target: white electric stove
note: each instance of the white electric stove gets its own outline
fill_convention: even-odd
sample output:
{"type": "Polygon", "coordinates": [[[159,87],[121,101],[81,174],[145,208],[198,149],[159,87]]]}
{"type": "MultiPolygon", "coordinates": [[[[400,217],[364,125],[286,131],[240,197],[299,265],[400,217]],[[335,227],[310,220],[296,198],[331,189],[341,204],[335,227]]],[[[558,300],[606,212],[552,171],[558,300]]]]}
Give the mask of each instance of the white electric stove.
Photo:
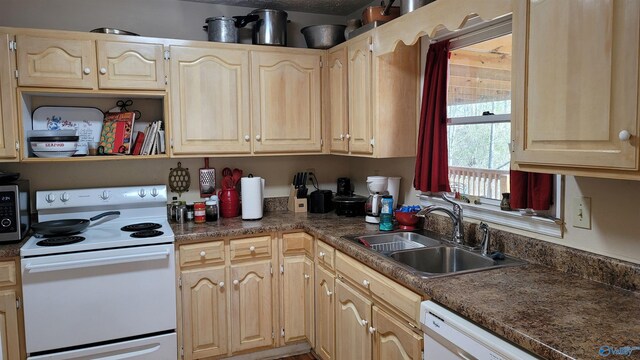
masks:
{"type": "Polygon", "coordinates": [[[176,281],[174,251],[174,236],[166,217],[167,190],[164,185],[39,191],[35,194],[39,222],[68,219],[87,219],[107,211],[119,211],[121,215],[111,215],[92,222],[85,231],[53,237],[31,236],[20,250],[27,354],[29,360],[52,359],[93,359],[97,358],[151,360],[177,359],[176,322],[176,281]]]}

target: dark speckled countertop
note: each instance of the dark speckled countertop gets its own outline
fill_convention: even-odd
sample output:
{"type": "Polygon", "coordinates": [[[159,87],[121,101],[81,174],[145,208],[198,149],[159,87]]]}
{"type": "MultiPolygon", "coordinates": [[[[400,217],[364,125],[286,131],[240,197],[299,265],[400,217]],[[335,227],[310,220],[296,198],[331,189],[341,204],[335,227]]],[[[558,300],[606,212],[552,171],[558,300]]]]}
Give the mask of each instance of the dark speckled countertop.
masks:
{"type": "MultiPolygon", "coordinates": [[[[245,236],[253,234],[300,229],[310,233],[363,263],[421,294],[432,299],[541,357],[552,359],[567,359],[640,358],[640,349],[628,357],[621,355],[600,356],[598,351],[602,346],[621,347],[640,347],[640,290],[632,291],[590,280],[548,267],[534,264],[438,278],[424,279],[379,254],[367,250],[343,237],[348,235],[377,233],[377,226],[367,224],[361,219],[338,217],[334,214],[296,214],[289,212],[268,212],[261,221],[242,221],[240,217],[221,220],[217,223],[198,224],[190,223],[172,225],[178,245],[211,238],[245,236]]],[[[23,242],[0,246],[0,258],[19,256],[19,249],[23,242]]],[[[631,285],[636,284],[638,269],[624,264],[625,274],[631,272],[631,285]]],[[[585,268],[593,267],[587,262],[585,268]]]]}
{"type": "MultiPolygon", "coordinates": [[[[377,233],[377,226],[367,224],[359,219],[338,217],[334,214],[295,214],[288,212],[272,212],[259,221],[243,221],[239,218],[223,219],[217,224],[174,224],[177,243],[201,240],[205,237],[240,236],[268,232],[300,229],[308,232],[367,265],[423,295],[427,296],[503,337],[540,356],[550,359],[603,359],[598,351],[603,345],[618,348],[628,346],[640,346],[640,293],[626,290],[534,264],[439,278],[424,279],[401,267],[397,266],[390,260],[343,238],[347,235],[377,233]]],[[[631,358],[640,358],[640,350],[632,353],[631,358]]],[[[623,355],[611,355],[610,358],[623,358],[623,355]]]]}

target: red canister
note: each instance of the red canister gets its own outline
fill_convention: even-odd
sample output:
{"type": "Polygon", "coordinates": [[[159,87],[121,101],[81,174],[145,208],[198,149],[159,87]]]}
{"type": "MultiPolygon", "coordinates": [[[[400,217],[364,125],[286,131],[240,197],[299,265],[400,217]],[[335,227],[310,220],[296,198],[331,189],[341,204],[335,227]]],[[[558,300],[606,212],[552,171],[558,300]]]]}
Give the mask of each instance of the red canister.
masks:
{"type": "Polygon", "coordinates": [[[220,207],[220,213],[222,217],[228,218],[235,217],[239,215],[240,208],[240,204],[238,191],[234,188],[228,188],[220,191],[218,197],[219,195],[220,207]]]}
{"type": "Polygon", "coordinates": [[[205,212],[206,207],[204,202],[198,202],[194,203],[194,222],[197,223],[204,223],[206,220],[206,210],[205,212]]]}

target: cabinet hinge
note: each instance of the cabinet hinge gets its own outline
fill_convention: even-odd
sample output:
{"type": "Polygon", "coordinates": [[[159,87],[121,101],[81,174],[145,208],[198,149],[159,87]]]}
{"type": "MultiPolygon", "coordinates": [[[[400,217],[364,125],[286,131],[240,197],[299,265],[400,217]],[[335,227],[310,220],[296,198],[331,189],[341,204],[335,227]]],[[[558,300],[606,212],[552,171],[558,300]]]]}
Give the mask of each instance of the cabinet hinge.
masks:
{"type": "Polygon", "coordinates": [[[15,78],[19,78],[19,71],[16,69],[14,73],[15,74],[15,78]]]}
{"type": "Polygon", "coordinates": [[[320,145],[323,146],[323,139],[320,139],[320,145]]]}
{"type": "Polygon", "coordinates": [[[20,146],[19,141],[16,141],[15,144],[15,149],[18,150],[20,149],[20,146]]]}
{"type": "Polygon", "coordinates": [[[181,345],[180,352],[181,359],[182,358],[184,358],[184,349],[181,345]]]}
{"type": "Polygon", "coordinates": [[[509,144],[509,149],[511,153],[515,152],[515,141],[513,138],[509,144]]]}
{"type": "Polygon", "coordinates": [[[411,322],[407,322],[407,324],[411,327],[415,329],[418,329],[418,327],[412,323],[411,322]]]}
{"type": "Polygon", "coordinates": [[[280,273],[283,274],[284,274],[284,265],[280,265],[280,273]]]}
{"type": "Polygon", "coordinates": [[[170,138],[169,143],[170,141],[170,146],[173,150],[174,146],[174,143],[173,138],[170,138]]]}
{"type": "Polygon", "coordinates": [[[272,339],[275,339],[275,334],[272,330],[272,339]]]}
{"type": "Polygon", "coordinates": [[[170,60],[170,50],[165,50],[164,53],[164,59],[166,60],[170,60]]]}
{"type": "Polygon", "coordinates": [[[165,75],[164,77],[164,81],[165,85],[168,85],[168,76],[165,75]]]}
{"type": "Polygon", "coordinates": [[[182,281],[181,277],[182,276],[178,277],[178,284],[179,288],[182,288],[182,281]]]}
{"type": "Polygon", "coordinates": [[[371,147],[374,147],[375,145],[375,140],[376,139],[372,138],[371,137],[370,142],[371,147]]]}
{"type": "Polygon", "coordinates": [[[21,307],[21,301],[20,297],[17,297],[16,300],[16,309],[20,309],[21,307]]]}
{"type": "Polygon", "coordinates": [[[281,330],[281,337],[283,337],[284,339],[285,335],[285,330],[283,327],[281,330]]]}
{"type": "Polygon", "coordinates": [[[16,51],[17,47],[17,45],[16,41],[12,40],[10,41],[9,42],[9,50],[12,51],[16,51]]]}
{"type": "Polygon", "coordinates": [[[323,68],[323,62],[324,61],[320,60],[320,68],[323,68]]]}

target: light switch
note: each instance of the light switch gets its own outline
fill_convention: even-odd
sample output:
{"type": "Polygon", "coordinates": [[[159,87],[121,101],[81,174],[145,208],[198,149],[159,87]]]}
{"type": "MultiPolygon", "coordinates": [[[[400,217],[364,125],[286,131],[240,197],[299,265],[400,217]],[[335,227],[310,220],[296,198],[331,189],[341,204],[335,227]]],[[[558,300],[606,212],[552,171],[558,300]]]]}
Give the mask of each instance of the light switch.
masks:
{"type": "Polygon", "coordinates": [[[591,197],[575,197],[573,200],[573,227],[587,229],[591,229],[591,197]]]}

